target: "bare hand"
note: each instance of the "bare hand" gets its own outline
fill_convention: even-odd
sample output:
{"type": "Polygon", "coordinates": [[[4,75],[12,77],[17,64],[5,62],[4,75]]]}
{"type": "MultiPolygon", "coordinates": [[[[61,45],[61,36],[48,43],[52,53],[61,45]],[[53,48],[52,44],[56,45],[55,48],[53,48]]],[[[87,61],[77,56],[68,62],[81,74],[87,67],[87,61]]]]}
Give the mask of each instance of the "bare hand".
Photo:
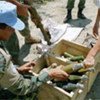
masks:
{"type": "Polygon", "coordinates": [[[24,73],[28,72],[34,68],[32,67],[36,64],[33,62],[29,62],[17,68],[18,72],[23,73],[24,73]]]}
{"type": "Polygon", "coordinates": [[[27,4],[32,4],[33,2],[33,0],[24,0],[24,3],[27,4]]]}
{"type": "Polygon", "coordinates": [[[84,64],[86,68],[93,66],[95,61],[94,58],[95,57],[90,56],[92,57],[88,57],[84,60],[84,64]]]}
{"type": "Polygon", "coordinates": [[[95,24],[93,28],[93,34],[96,38],[98,35],[98,30],[99,26],[95,24]]]}
{"type": "Polygon", "coordinates": [[[23,4],[21,4],[17,6],[17,9],[18,15],[22,16],[26,16],[27,18],[28,14],[28,10],[30,7],[30,6],[23,4]]]}
{"type": "Polygon", "coordinates": [[[67,79],[68,75],[68,74],[61,69],[61,66],[58,67],[50,70],[49,75],[50,77],[58,80],[63,80],[67,79]]]}

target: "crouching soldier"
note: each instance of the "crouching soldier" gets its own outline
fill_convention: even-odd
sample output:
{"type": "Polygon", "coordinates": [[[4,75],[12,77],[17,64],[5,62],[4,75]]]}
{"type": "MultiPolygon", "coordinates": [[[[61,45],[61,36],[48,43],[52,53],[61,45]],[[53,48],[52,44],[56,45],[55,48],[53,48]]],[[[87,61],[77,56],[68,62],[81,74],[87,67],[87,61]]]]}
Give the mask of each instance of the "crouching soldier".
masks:
{"type": "MultiPolygon", "coordinates": [[[[66,79],[68,75],[63,71],[59,68],[49,69],[44,70],[37,76],[32,76],[31,79],[27,79],[23,77],[20,73],[21,73],[32,70],[33,66],[35,65],[34,62],[29,62],[17,68],[14,65],[11,61],[11,57],[10,56],[6,50],[3,46],[0,46],[0,87],[5,88],[11,92],[18,95],[25,95],[32,92],[38,87],[42,84],[39,83],[44,82],[49,78],[47,77],[56,78],[62,80],[62,79],[66,79]]],[[[9,39],[9,38],[14,31],[14,29],[20,30],[24,29],[25,26],[23,22],[18,18],[17,19],[16,6],[11,3],[4,1],[0,1],[0,41],[2,44],[2,41],[9,39]]]]}

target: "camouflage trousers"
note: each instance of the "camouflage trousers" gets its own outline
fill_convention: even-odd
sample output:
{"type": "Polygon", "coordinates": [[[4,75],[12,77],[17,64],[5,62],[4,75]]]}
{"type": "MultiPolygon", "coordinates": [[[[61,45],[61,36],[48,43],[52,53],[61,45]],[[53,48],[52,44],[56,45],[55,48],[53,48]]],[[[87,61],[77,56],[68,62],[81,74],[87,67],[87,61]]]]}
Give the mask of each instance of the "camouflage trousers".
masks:
{"type": "MultiPolygon", "coordinates": [[[[68,0],[67,7],[67,9],[73,9],[74,7],[75,0],[68,0]]],[[[85,7],[85,1],[87,0],[80,0],[78,6],[79,9],[84,9],[85,7]]]]}

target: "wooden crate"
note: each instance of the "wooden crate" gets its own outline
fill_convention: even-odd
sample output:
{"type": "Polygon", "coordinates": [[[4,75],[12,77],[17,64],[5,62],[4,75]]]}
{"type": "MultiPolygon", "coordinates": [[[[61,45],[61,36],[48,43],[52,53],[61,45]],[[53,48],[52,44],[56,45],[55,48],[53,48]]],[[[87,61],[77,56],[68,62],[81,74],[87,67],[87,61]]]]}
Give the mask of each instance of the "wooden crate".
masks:
{"type": "Polygon", "coordinates": [[[95,58],[95,63],[94,68],[95,66],[95,71],[94,72],[90,72],[89,75],[89,79],[88,88],[88,92],[89,92],[97,76],[97,75],[100,71],[100,53],[98,53],[95,58]]]}
{"type": "MultiPolygon", "coordinates": [[[[58,59],[58,62],[56,63],[60,64],[60,63],[64,65],[68,64],[65,60],[61,59],[60,59],[56,56],[59,56],[63,54],[65,52],[67,52],[75,56],[78,55],[84,55],[82,56],[86,57],[90,49],[86,47],[85,47],[82,45],[71,42],[64,40],[61,41],[48,51],[49,53],[48,59],[47,63],[49,64],[53,61],[57,59],[58,59]],[[49,57],[52,56],[54,57],[49,57]],[[55,58],[54,56],[55,54],[55,58]]],[[[95,58],[95,62],[96,61],[94,66],[95,70],[95,72],[89,72],[88,77],[89,77],[88,86],[88,92],[89,92],[91,87],[93,84],[94,80],[95,80],[97,75],[100,70],[100,66],[99,68],[100,64],[100,53],[98,53],[95,58]]]]}
{"type": "Polygon", "coordinates": [[[55,87],[51,85],[47,84],[43,84],[39,89],[38,99],[41,100],[84,100],[85,97],[87,93],[87,83],[88,82],[84,83],[85,88],[83,90],[77,89],[69,93],[58,87],[55,87]]]}
{"type": "MultiPolygon", "coordinates": [[[[55,87],[51,87],[53,86],[49,87],[49,91],[50,90],[52,91],[54,95],[51,100],[84,100],[85,97],[88,91],[88,85],[89,81],[88,83],[89,80],[88,80],[83,83],[81,84],[84,84],[84,89],[83,90],[79,89],[75,89],[77,90],[71,92],[71,93],[66,92],[62,89],[55,87]],[[55,90],[51,90],[52,88],[55,90]]],[[[66,65],[66,62],[64,62],[49,55],[47,56],[48,55],[45,56],[47,63],[48,67],[49,66],[53,63],[57,63],[57,65],[66,65]]],[[[90,74],[86,73],[87,76],[90,74]]],[[[48,93],[51,95],[53,94],[48,93]]],[[[47,89],[46,87],[45,89],[47,89]]],[[[42,95],[43,97],[43,94],[42,95]]]]}
{"type": "MultiPolygon", "coordinates": [[[[92,73],[87,73],[87,74],[89,78],[89,80],[87,80],[87,81],[83,83],[85,87],[83,90],[77,89],[74,91],[70,92],[70,93],[65,91],[62,89],[61,88],[52,86],[53,85],[45,84],[41,85],[40,89],[39,87],[38,98],[40,100],[84,100],[85,97],[87,93],[90,89],[95,79],[98,72],[97,70],[98,66],[96,65],[95,64],[96,70],[94,73],[90,72],[92,73]]],[[[38,60],[35,67],[34,66],[34,71],[38,73],[39,71],[45,67],[46,67],[52,64],[53,63],[57,63],[58,65],[62,65],[60,64],[65,65],[69,63],[62,61],[64,60],[56,59],[58,58],[52,55],[48,55],[48,52],[58,56],[59,55],[60,55],[64,52],[66,51],[71,54],[74,55],[84,55],[85,58],[86,56],[89,51],[89,49],[81,45],[73,43],[68,41],[63,40],[57,44],[46,53],[46,55],[44,55],[39,59],[38,60]]]]}
{"type": "Polygon", "coordinates": [[[63,40],[61,40],[58,44],[54,45],[48,52],[54,55],[56,56],[54,57],[62,55],[64,52],[67,52],[75,56],[80,55],[84,55],[82,56],[86,57],[88,52],[89,52],[90,49],[86,47],[85,47],[82,45],[74,43],[69,41],[63,40]]]}
{"type": "MultiPolygon", "coordinates": [[[[84,98],[87,93],[87,89],[88,83],[87,85],[88,81],[84,82],[86,83],[83,83],[85,87],[83,90],[79,89],[77,89],[71,92],[70,93],[58,87],[47,84],[40,85],[42,86],[39,88],[38,95],[38,100],[79,100],[81,99],[77,99],[79,98],[79,96],[84,100],[84,98]]],[[[38,72],[45,67],[49,66],[46,61],[48,60],[44,59],[44,56],[41,60],[40,62],[40,58],[38,62],[37,60],[38,63],[35,64],[37,65],[33,68],[35,68],[34,71],[37,72],[38,72]],[[39,66],[41,67],[38,67],[39,66]]],[[[56,62],[56,63],[60,61],[56,60],[52,61],[54,62],[50,62],[52,63],[56,62]]]]}
{"type": "MultiPolygon", "coordinates": [[[[40,89],[39,87],[38,95],[38,99],[41,100],[82,100],[83,99],[84,100],[85,95],[87,94],[88,80],[87,81],[83,83],[85,88],[83,90],[79,89],[75,89],[74,91],[68,92],[60,88],[49,84],[45,84],[41,85],[40,89]],[[78,98],[81,97],[81,99],[78,98]]],[[[61,61],[61,62],[57,59],[52,58],[54,59],[51,58],[53,57],[49,58],[53,60],[49,63],[46,61],[50,61],[46,59],[49,59],[44,56],[42,56],[37,62],[35,67],[33,68],[35,68],[34,71],[37,72],[38,72],[45,67],[49,66],[53,63],[55,62],[56,63],[59,65],[65,65],[65,63],[61,61]]]]}
{"type": "Polygon", "coordinates": [[[36,61],[35,62],[35,66],[33,68],[33,72],[38,73],[44,68],[48,66],[47,65],[44,55],[43,55],[36,61]]]}

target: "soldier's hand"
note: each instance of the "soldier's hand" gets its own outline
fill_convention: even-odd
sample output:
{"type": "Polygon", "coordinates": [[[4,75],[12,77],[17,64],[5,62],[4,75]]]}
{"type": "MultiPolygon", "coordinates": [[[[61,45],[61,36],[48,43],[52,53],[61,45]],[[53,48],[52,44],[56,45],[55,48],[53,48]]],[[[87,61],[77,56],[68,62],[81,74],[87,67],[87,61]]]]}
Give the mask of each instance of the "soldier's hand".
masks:
{"type": "Polygon", "coordinates": [[[32,4],[33,2],[33,0],[24,0],[24,3],[27,4],[32,4]]]}
{"type": "Polygon", "coordinates": [[[20,3],[17,7],[17,9],[18,15],[27,17],[28,15],[28,10],[30,7],[30,6],[23,4],[20,3]]]}
{"type": "Polygon", "coordinates": [[[63,80],[67,79],[68,75],[68,74],[61,69],[61,66],[58,67],[53,69],[52,68],[49,72],[49,76],[52,78],[59,80],[63,80]]]}
{"type": "Polygon", "coordinates": [[[18,72],[20,73],[24,73],[28,72],[33,69],[33,68],[35,65],[36,64],[32,61],[30,62],[29,62],[17,68],[18,72]]]}
{"type": "Polygon", "coordinates": [[[95,61],[93,56],[91,56],[87,57],[84,61],[84,64],[86,68],[93,66],[95,61]]]}
{"type": "Polygon", "coordinates": [[[93,34],[96,38],[98,35],[98,33],[99,25],[95,24],[93,28],[93,34]]]}

